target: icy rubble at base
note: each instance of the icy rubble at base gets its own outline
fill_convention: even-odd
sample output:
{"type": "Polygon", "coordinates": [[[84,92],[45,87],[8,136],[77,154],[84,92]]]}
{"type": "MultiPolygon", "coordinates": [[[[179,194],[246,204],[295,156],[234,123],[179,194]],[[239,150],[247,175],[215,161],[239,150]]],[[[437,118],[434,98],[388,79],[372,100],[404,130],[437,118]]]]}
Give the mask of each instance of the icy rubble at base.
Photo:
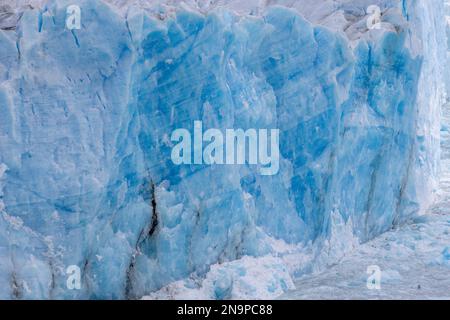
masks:
{"type": "Polygon", "coordinates": [[[291,287],[296,276],[324,268],[357,245],[423,212],[431,201],[436,182],[439,154],[439,109],[443,95],[443,81],[445,29],[442,2],[377,0],[392,28],[365,30],[363,13],[369,1],[361,0],[332,2],[344,10],[344,19],[358,17],[343,34],[341,22],[322,18],[311,1],[304,0],[296,9],[263,5],[257,15],[250,15],[247,8],[232,6],[207,10],[187,5],[163,18],[134,6],[108,5],[101,1],[56,0],[34,9],[18,9],[16,25],[0,32],[0,160],[7,168],[1,179],[0,262],[0,298],[138,298],[149,294],[155,296],[207,295],[211,298],[270,298],[291,287]],[[175,128],[190,128],[196,119],[213,128],[280,128],[280,174],[264,178],[253,166],[176,166],[171,163],[168,137],[175,128]],[[66,6],[76,3],[82,7],[82,30],[65,30],[66,6]],[[82,290],[67,290],[65,268],[77,264],[82,272],[82,290]]]}
{"type": "Polygon", "coordinates": [[[287,291],[295,288],[291,276],[281,260],[271,256],[256,258],[248,257],[221,264],[213,264],[204,279],[188,279],[174,282],[160,290],[147,296],[142,297],[144,300],[149,299],[228,299],[232,297],[239,299],[269,299],[282,294],[287,291]]]}
{"type": "Polygon", "coordinates": [[[445,202],[445,211],[428,215],[415,221],[414,223],[386,233],[362,245],[342,259],[337,264],[322,272],[309,275],[295,281],[296,288],[280,296],[280,299],[419,299],[450,299],[450,215],[448,209],[449,203],[445,202]],[[380,290],[373,289],[369,290],[367,286],[368,275],[367,268],[371,266],[379,266],[381,273],[380,290]]]}
{"type": "Polygon", "coordinates": [[[200,278],[194,274],[183,280],[174,282],[142,298],[146,300],[157,299],[237,299],[272,299],[281,295],[286,292],[295,290],[294,280],[296,272],[308,266],[308,273],[318,273],[332,266],[338,261],[358,247],[359,241],[353,234],[352,221],[344,222],[339,213],[335,212],[332,219],[333,223],[329,238],[324,240],[321,245],[295,245],[267,237],[266,242],[270,244],[273,250],[271,256],[253,257],[246,256],[240,259],[229,262],[213,264],[205,276],[200,278]]]}

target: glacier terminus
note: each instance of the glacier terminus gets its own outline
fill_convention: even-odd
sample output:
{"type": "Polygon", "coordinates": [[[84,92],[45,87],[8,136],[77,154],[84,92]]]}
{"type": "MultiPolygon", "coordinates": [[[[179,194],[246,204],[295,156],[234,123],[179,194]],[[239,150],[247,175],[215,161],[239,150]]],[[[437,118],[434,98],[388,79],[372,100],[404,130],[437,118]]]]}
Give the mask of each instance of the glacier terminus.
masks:
{"type": "MultiPolygon", "coordinates": [[[[447,190],[446,157],[446,102],[450,79],[447,62],[450,4],[443,0],[227,0],[0,0],[0,299],[262,299],[324,297],[330,282],[344,275],[349,277],[338,284],[338,293],[372,298],[366,291],[346,290],[354,286],[366,290],[367,267],[377,264],[374,255],[387,256],[385,248],[402,248],[410,255],[390,254],[406,262],[424,252],[433,253],[429,270],[450,270],[450,256],[447,242],[448,217],[424,218],[447,202],[441,191],[447,190]]],[[[394,270],[395,263],[386,259],[379,262],[381,272],[390,284],[403,284],[409,270],[394,270]]]]}

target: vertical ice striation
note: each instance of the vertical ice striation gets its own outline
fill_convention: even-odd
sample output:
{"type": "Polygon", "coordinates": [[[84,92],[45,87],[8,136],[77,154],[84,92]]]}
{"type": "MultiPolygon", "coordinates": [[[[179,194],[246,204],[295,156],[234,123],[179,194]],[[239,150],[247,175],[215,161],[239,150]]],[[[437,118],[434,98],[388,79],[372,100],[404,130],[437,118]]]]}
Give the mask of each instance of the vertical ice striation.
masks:
{"type": "Polygon", "coordinates": [[[20,5],[0,12],[0,260],[0,298],[138,298],[151,293],[151,297],[259,298],[277,296],[293,286],[292,277],[323,266],[359,241],[366,241],[422,212],[431,201],[437,174],[439,154],[439,108],[444,95],[445,31],[443,1],[358,0],[324,1],[318,6],[315,1],[250,1],[243,7],[232,1],[190,1],[178,6],[175,1],[130,1],[54,0],[27,9],[20,5]],[[205,128],[280,129],[280,170],[276,176],[262,176],[254,165],[174,165],[170,159],[172,130],[179,128],[193,129],[193,123],[199,119],[205,128]],[[367,30],[365,9],[375,2],[383,11],[381,29],[367,30]],[[74,3],[81,7],[81,30],[65,29],[66,8],[74,3]],[[81,269],[81,290],[68,290],[66,268],[74,264],[81,269]]]}

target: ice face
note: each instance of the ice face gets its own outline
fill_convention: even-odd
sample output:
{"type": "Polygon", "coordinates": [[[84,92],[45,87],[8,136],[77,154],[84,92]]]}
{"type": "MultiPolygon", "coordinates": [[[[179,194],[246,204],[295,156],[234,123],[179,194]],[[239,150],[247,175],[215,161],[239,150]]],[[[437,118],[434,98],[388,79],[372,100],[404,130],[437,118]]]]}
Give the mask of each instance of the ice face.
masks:
{"type": "Polygon", "coordinates": [[[179,7],[169,1],[147,8],[137,3],[57,0],[29,9],[13,8],[18,22],[0,30],[0,196],[0,298],[132,298],[195,287],[211,298],[271,297],[293,287],[291,277],[325,266],[327,262],[361,241],[365,241],[422,212],[431,201],[437,173],[439,154],[439,108],[443,94],[443,81],[445,29],[442,3],[435,1],[374,1],[383,11],[381,28],[367,29],[365,10],[370,1],[325,1],[320,11],[308,0],[301,5],[285,2],[246,8],[235,5],[206,7],[191,3],[179,7]],[[194,121],[202,121],[204,128],[279,129],[280,158],[278,175],[261,176],[256,165],[175,165],[171,160],[171,133],[177,128],[193,129],[194,121]],[[81,8],[81,30],[66,29],[67,6],[75,4],[81,8]],[[70,290],[74,274],[65,274],[69,266],[79,267],[80,289],[70,290]],[[325,19],[327,12],[335,13],[335,19],[325,19]]]}

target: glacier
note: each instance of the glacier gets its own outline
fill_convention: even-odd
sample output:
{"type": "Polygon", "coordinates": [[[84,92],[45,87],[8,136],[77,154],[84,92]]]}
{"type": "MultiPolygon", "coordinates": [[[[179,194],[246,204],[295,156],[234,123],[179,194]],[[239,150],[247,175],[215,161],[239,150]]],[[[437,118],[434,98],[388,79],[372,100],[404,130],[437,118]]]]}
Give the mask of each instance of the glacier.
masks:
{"type": "Polygon", "coordinates": [[[446,300],[450,299],[450,246],[450,137],[448,126],[450,122],[450,104],[446,103],[442,108],[441,155],[441,162],[440,179],[436,200],[426,215],[414,218],[410,223],[395,228],[359,246],[347,254],[334,265],[318,273],[305,276],[297,279],[293,289],[282,295],[279,299],[379,299],[446,300]],[[380,274],[379,290],[367,290],[368,274],[367,270],[369,266],[378,267],[380,274]]]}
{"type": "Polygon", "coordinates": [[[444,1],[399,0],[281,1],[249,1],[244,5],[234,1],[168,1],[74,0],[16,1],[0,6],[0,283],[0,299],[75,299],[196,298],[215,299],[276,297],[295,287],[294,278],[333,265],[347,251],[426,212],[433,201],[439,175],[440,108],[445,98],[447,47],[444,1]],[[280,130],[280,173],[263,177],[256,166],[206,165],[176,166],[171,161],[171,133],[178,128],[192,128],[194,121],[202,121],[207,128],[276,128],[280,130]],[[69,30],[65,27],[68,5],[81,7],[81,30],[69,30]],[[383,11],[381,27],[368,30],[366,8],[375,3],[383,11]],[[78,266],[81,271],[81,289],[71,291],[67,286],[68,266],[78,266]]]}

